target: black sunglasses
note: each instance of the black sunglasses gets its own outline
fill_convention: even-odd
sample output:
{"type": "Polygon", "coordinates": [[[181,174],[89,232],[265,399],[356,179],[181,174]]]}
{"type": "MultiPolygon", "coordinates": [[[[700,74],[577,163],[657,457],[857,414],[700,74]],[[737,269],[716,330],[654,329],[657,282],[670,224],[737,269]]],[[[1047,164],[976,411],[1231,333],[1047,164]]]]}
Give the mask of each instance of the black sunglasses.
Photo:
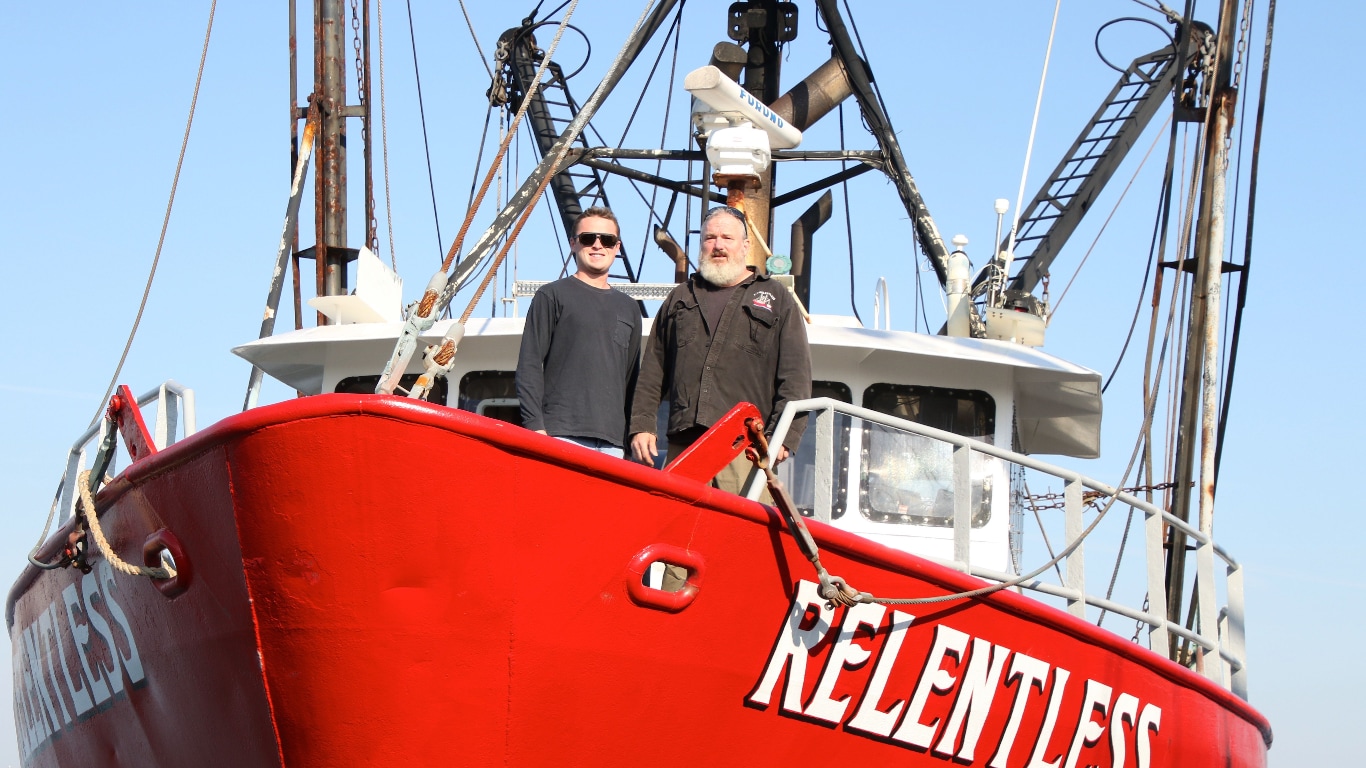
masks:
{"type": "Polygon", "coordinates": [[[576,239],[579,244],[584,247],[591,247],[595,241],[600,240],[605,249],[615,247],[620,239],[617,235],[602,233],[587,232],[576,235],[576,239]]]}

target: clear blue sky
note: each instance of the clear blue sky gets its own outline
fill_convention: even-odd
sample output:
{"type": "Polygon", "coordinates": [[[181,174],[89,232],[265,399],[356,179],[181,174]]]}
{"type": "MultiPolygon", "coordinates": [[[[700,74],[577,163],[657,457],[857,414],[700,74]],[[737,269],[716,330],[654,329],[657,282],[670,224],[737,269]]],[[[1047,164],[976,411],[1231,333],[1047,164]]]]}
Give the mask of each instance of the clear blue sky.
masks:
{"type": "MultiPolygon", "coordinates": [[[[1216,536],[1247,565],[1251,700],[1274,724],[1273,765],[1343,765],[1355,762],[1354,728],[1366,679],[1353,651],[1366,584],[1355,565],[1366,505],[1342,483],[1361,472],[1340,440],[1363,432],[1362,410],[1352,394],[1361,377],[1360,344],[1331,297],[1350,271],[1330,264],[1355,255],[1345,224],[1363,205],[1360,100],[1349,89],[1366,12],[1358,2],[1281,3],[1264,140],[1254,269],[1216,522],[1216,536]]],[[[5,272],[0,392],[0,560],[15,577],[40,529],[70,443],[89,421],[119,357],[154,253],[194,81],[209,2],[162,2],[113,6],[6,3],[0,13],[1,263],[5,272]]],[[[141,392],[170,377],[196,388],[204,426],[239,408],[249,369],[227,349],[255,337],[288,191],[288,95],[285,5],[259,1],[220,4],[195,124],[155,288],[121,380],[141,392]]],[[[1053,2],[891,2],[854,1],[854,12],[912,170],[945,238],[965,232],[976,264],[990,251],[993,198],[1015,199],[1053,2]]],[[[483,115],[486,79],[456,3],[418,3],[415,24],[442,232],[447,246],[464,212],[483,115]]],[[[1047,351],[1108,373],[1138,297],[1162,149],[1157,150],[1055,316],[1047,351]]],[[[411,299],[439,258],[414,97],[406,9],[396,2],[384,8],[397,261],[411,299]]],[[[1054,164],[1115,78],[1091,50],[1095,28],[1112,16],[1154,16],[1131,0],[1070,0],[1063,4],[1028,195],[1054,164]]],[[[871,173],[852,183],[857,309],[871,323],[874,279],[888,277],[895,328],[912,328],[916,262],[904,213],[863,199],[892,199],[888,185],[871,173]]],[[[596,48],[574,94],[585,100],[639,7],[585,0],[574,21],[595,35],[596,48]]],[[[815,311],[848,313],[850,276],[844,259],[843,204],[837,193],[835,217],[820,236],[815,311]]],[[[1081,471],[1115,481],[1135,437],[1137,389],[1117,384],[1107,397],[1105,455],[1081,471]]],[[[1155,134],[1151,130],[1053,270],[1055,300],[1155,134]]],[[[724,32],[722,4],[692,2],[679,73],[699,65],[724,32]]],[[[545,214],[537,213],[518,252],[521,278],[554,277],[559,255],[545,214]]],[[[473,22],[485,52],[534,5],[473,3],[473,22]]],[[[793,46],[784,80],[801,77],[826,47],[804,2],[802,35],[793,46]]],[[[1129,24],[1102,41],[1117,62],[1159,46],[1156,31],[1129,24]]],[[[17,764],[8,695],[0,698],[0,765],[17,764]]],[[[653,145],[660,129],[659,107],[643,110],[630,144],[653,145]]],[[[1265,5],[1261,0],[1249,52],[1256,85],[1265,5]]],[[[646,279],[667,280],[666,261],[648,251],[646,279]]],[[[855,113],[846,113],[850,144],[868,145],[855,113]]],[[[627,247],[638,254],[644,224],[626,221],[627,247]]],[[[571,36],[557,58],[570,66],[585,49],[571,36]]],[[[669,136],[677,140],[685,129],[677,90],[669,136]]],[[[931,324],[943,320],[936,292],[927,292],[931,324]]],[[[602,123],[609,142],[618,140],[620,123],[602,123]]],[[[1199,18],[1211,22],[1215,3],[1203,0],[1199,18]]],[[[521,172],[534,161],[523,149],[521,172]]],[[[0,680],[10,660],[0,653],[0,680]]]]}

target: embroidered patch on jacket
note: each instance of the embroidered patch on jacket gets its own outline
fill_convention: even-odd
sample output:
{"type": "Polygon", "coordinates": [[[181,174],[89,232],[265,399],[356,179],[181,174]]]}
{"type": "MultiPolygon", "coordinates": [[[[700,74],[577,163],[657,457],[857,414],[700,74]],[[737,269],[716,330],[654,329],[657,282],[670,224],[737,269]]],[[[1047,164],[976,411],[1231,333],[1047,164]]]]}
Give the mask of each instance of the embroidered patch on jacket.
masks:
{"type": "Polygon", "coordinates": [[[766,291],[759,291],[753,295],[752,306],[772,311],[772,304],[776,298],[775,295],[766,291]]]}

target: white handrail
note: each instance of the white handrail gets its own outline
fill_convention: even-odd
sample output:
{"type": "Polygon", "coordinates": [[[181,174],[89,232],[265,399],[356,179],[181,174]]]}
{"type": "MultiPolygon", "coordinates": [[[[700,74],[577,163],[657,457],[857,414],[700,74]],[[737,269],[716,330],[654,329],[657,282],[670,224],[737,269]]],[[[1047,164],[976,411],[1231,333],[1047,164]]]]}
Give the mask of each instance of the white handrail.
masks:
{"type": "MultiPolygon", "coordinates": [[[[156,400],[159,407],[152,431],[152,437],[157,449],[161,450],[177,442],[176,434],[179,426],[183,439],[197,432],[194,390],[173,380],[168,380],[156,388],[148,391],[135,400],[140,408],[156,400]]],[[[76,497],[75,488],[76,478],[86,466],[85,459],[87,447],[97,435],[102,438],[106,423],[105,419],[100,419],[77,438],[68,454],[67,465],[60,482],[60,509],[64,511],[64,518],[74,514],[76,497]]]]}
{"type": "MultiPolygon", "coordinates": [[[[1018,586],[1067,600],[1069,612],[1084,617],[1087,604],[1149,625],[1149,648],[1165,657],[1171,634],[1196,644],[1208,654],[1203,673],[1245,699],[1247,694],[1246,665],[1243,633],[1245,625],[1242,567],[1210,537],[1166,511],[1131,494],[1072,471],[985,442],[824,397],[788,403],[769,441],[772,462],[796,415],[807,412],[816,413],[817,467],[826,466],[818,458],[834,454],[834,429],[822,428],[838,413],[952,445],[955,449],[955,487],[966,482],[967,452],[976,452],[1059,478],[1065,482],[1065,548],[1078,544],[1068,557],[1063,587],[1033,579],[1018,586]],[[1149,609],[1132,608],[1085,592],[1082,568],[1082,487],[1143,513],[1149,609]],[[1164,544],[1166,527],[1176,528],[1196,543],[1196,596],[1202,606],[1217,606],[1213,564],[1216,557],[1224,562],[1227,604],[1215,610],[1202,611],[1195,631],[1167,619],[1164,544]]],[[[930,558],[988,580],[1003,582],[1013,579],[1013,575],[971,565],[968,525],[956,524],[953,562],[930,558]]],[[[831,520],[831,495],[818,492],[822,482],[819,478],[813,517],[827,523],[831,520]]],[[[757,479],[746,495],[755,500],[763,487],[757,479]]]]}

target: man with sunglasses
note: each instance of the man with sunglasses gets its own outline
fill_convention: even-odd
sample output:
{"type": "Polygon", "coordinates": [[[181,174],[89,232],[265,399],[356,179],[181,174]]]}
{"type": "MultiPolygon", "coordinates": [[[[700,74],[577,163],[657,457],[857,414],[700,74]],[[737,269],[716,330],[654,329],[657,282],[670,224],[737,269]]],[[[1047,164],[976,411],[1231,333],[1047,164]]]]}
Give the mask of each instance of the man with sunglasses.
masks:
{"type": "MultiPolygon", "coordinates": [[[[658,456],[657,414],[661,400],[667,394],[670,404],[667,430],[669,462],[739,402],[752,402],[763,415],[770,434],[787,402],[809,398],[811,389],[810,356],[804,320],[794,297],[778,282],[750,271],[747,262],[750,244],[746,220],[742,211],[725,206],[712,209],[704,219],[698,270],[669,294],[658,312],[647,344],[634,397],[631,428],[631,454],[638,461],[649,464],[658,456]]],[[[715,477],[712,485],[741,494],[754,468],[743,455],[715,477]]],[[[796,419],[779,450],[779,462],[796,451],[806,424],[803,417],[796,419]]]]}
{"type": "Polygon", "coordinates": [[[620,250],[620,229],[614,213],[601,206],[584,210],[576,220],[570,246],[578,269],[573,275],[545,285],[535,294],[527,312],[515,380],[524,427],[622,458],[632,392],[638,371],[642,321],[638,303],[608,285],[608,273],[620,250]]]}

